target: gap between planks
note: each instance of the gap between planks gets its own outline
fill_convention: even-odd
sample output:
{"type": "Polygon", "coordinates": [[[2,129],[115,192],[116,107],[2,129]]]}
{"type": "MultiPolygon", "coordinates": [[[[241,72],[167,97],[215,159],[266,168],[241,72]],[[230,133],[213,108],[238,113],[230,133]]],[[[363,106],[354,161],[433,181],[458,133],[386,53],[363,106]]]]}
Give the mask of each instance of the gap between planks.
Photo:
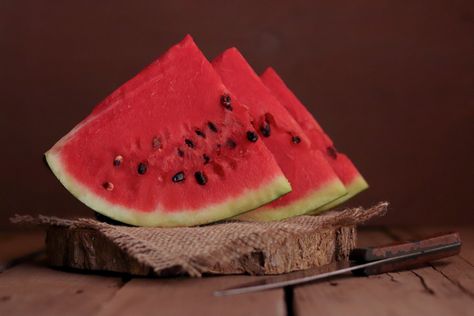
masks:
{"type": "Polygon", "coordinates": [[[45,235],[44,231],[34,230],[35,231],[5,232],[0,233],[0,262],[1,266],[0,273],[0,315],[93,315],[104,302],[113,297],[114,293],[127,282],[127,278],[123,279],[116,276],[102,276],[90,274],[56,270],[47,267],[44,254],[44,241],[45,235]]]}
{"type": "Polygon", "coordinates": [[[91,275],[80,273],[72,273],[68,271],[60,271],[46,267],[45,262],[24,263],[9,269],[0,274],[0,315],[93,315],[104,302],[113,297],[114,293],[125,283],[118,277],[91,275]]]}
{"type": "MultiPolygon", "coordinates": [[[[24,314],[47,315],[63,314],[74,315],[107,315],[148,314],[155,311],[161,314],[180,314],[207,315],[219,314],[234,315],[244,314],[253,315],[314,315],[317,311],[325,315],[348,313],[352,314],[377,315],[391,314],[396,315],[425,314],[429,312],[434,315],[452,314],[457,315],[469,314],[473,301],[471,296],[472,284],[472,263],[469,259],[474,247],[472,234],[464,234],[462,229],[461,234],[464,244],[461,256],[448,259],[455,261],[447,265],[442,262],[431,267],[426,267],[414,270],[364,278],[339,278],[320,283],[260,293],[222,298],[211,297],[213,290],[248,281],[251,277],[240,276],[216,277],[201,279],[123,279],[116,276],[103,276],[54,270],[38,264],[21,264],[0,274],[0,315],[20,315],[24,314]]],[[[418,234],[430,233],[434,229],[388,229],[363,229],[359,235],[359,245],[363,246],[386,243],[398,239],[418,237],[418,234]]],[[[473,230],[465,229],[468,233],[473,230]]]]}
{"type": "Polygon", "coordinates": [[[201,279],[180,278],[180,279],[120,278],[114,275],[108,276],[81,273],[77,271],[64,271],[47,268],[44,263],[26,263],[9,269],[0,274],[0,315],[103,315],[144,315],[156,312],[162,315],[252,315],[286,315],[286,309],[283,290],[281,289],[259,293],[226,297],[213,297],[213,291],[225,287],[250,281],[254,277],[238,276],[209,277],[201,279]]]}
{"type": "MultiPolygon", "coordinates": [[[[439,315],[470,315],[474,301],[469,291],[472,285],[474,271],[471,264],[458,255],[418,269],[367,277],[357,277],[347,276],[312,284],[294,287],[294,315],[314,315],[318,312],[322,315],[339,315],[343,314],[360,315],[418,315],[422,314],[439,315]]],[[[404,234],[398,229],[373,228],[361,230],[359,234],[359,246],[378,245],[404,239],[417,238],[424,235],[438,231],[437,229],[422,229],[413,230],[411,234],[404,234]]],[[[473,239],[465,238],[465,244],[466,250],[473,249],[473,239]]]]}
{"type": "MultiPolygon", "coordinates": [[[[285,295],[283,289],[230,297],[213,297],[213,291],[252,280],[255,277],[245,276],[225,276],[196,279],[185,278],[160,279],[120,277],[116,274],[101,275],[80,271],[60,270],[47,267],[43,257],[28,263],[21,263],[7,267],[0,275],[0,315],[23,315],[27,314],[42,315],[133,315],[148,314],[155,311],[163,315],[171,314],[214,315],[286,315],[285,295]]],[[[43,244],[44,234],[33,233],[34,237],[22,234],[9,234],[0,245],[1,252],[8,255],[3,256],[5,262],[12,262],[13,256],[19,254],[23,256],[43,244]],[[12,250],[4,253],[4,249],[12,250]]]]}

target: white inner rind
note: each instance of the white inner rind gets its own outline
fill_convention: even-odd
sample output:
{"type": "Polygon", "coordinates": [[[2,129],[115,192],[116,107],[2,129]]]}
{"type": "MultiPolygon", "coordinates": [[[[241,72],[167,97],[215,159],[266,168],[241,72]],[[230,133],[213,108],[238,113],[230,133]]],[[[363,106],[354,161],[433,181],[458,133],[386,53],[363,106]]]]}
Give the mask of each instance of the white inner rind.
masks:
{"type": "Polygon", "coordinates": [[[286,205],[278,207],[270,207],[264,206],[258,209],[237,216],[237,219],[241,220],[258,221],[265,221],[280,220],[291,217],[307,213],[312,210],[328,203],[342,196],[345,196],[347,192],[344,186],[340,180],[336,179],[337,180],[331,180],[324,184],[319,188],[306,195],[306,196],[286,205]]]}
{"type": "Polygon", "coordinates": [[[248,189],[242,192],[237,196],[231,197],[224,201],[198,209],[168,210],[158,205],[153,211],[147,212],[141,211],[112,203],[99,196],[77,180],[74,176],[67,172],[60,155],[60,152],[54,151],[48,151],[45,155],[47,161],[52,171],[68,191],[85,204],[99,213],[118,221],[137,226],[164,227],[189,226],[204,224],[232,217],[265,204],[291,191],[291,187],[288,181],[284,176],[280,175],[261,185],[260,188],[250,190],[248,189]]]}
{"type": "Polygon", "coordinates": [[[359,174],[358,176],[354,177],[354,179],[346,186],[347,194],[336,199],[326,204],[310,213],[310,214],[315,215],[335,207],[343,203],[362,191],[370,187],[363,177],[359,174]]]}

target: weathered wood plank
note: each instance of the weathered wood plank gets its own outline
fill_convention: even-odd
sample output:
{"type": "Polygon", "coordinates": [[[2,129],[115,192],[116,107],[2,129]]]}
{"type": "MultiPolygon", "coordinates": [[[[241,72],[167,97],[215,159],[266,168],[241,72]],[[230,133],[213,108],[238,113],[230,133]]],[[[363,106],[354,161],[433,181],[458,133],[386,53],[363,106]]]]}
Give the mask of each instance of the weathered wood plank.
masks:
{"type": "Polygon", "coordinates": [[[191,279],[187,278],[177,279],[134,279],[121,288],[113,299],[104,306],[99,315],[104,316],[109,315],[113,316],[122,315],[147,315],[151,314],[168,315],[191,315],[195,316],[224,315],[228,316],[235,315],[286,315],[286,310],[283,289],[251,294],[225,297],[213,297],[212,291],[249,281],[256,277],[246,276],[222,276],[220,277],[208,277],[200,279],[191,279]]]}
{"type": "Polygon", "coordinates": [[[0,275],[0,315],[23,315],[27,314],[44,315],[94,315],[98,313],[103,314],[135,315],[146,314],[158,308],[161,315],[174,314],[213,315],[239,315],[243,313],[250,315],[286,315],[283,290],[240,296],[219,298],[212,295],[212,291],[235,284],[249,281],[251,277],[239,276],[217,277],[198,279],[134,279],[109,303],[107,303],[117,292],[124,283],[118,277],[82,274],[51,269],[41,264],[23,264],[6,271],[0,275]]]}
{"type": "Polygon", "coordinates": [[[92,315],[98,311],[103,303],[111,298],[122,285],[121,279],[114,277],[81,274],[54,270],[39,264],[30,263],[19,265],[7,270],[0,274],[0,315],[92,315]]]}
{"type": "MultiPolygon", "coordinates": [[[[474,299],[474,266],[467,260],[463,256],[471,250],[474,245],[470,242],[469,235],[461,233],[461,240],[463,240],[463,244],[461,252],[461,256],[456,256],[444,259],[438,262],[435,262],[431,264],[433,268],[458,287],[469,296],[474,299]]],[[[450,229],[431,227],[419,227],[417,228],[391,228],[390,231],[400,239],[415,239],[440,232],[452,230],[450,229]]]]}
{"type": "MultiPolygon", "coordinates": [[[[284,315],[286,311],[283,290],[279,290],[231,297],[212,297],[213,290],[249,281],[250,277],[241,276],[213,277],[201,279],[134,279],[122,287],[123,283],[120,278],[58,271],[36,264],[22,264],[0,273],[0,315],[55,315],[59,314],[76,315],[137,315],[155,313],[162,315],[174,314],[211,315],[284,315]]],[[[471,315],[474,301],[472,294],[473,271],[469,256],[474,248],[471,230],[459,228],[464,243],[461,256],[444,260],[429,266],[410,271],[361,278],[349,277],[294,288],[294,315],[339,315],[344,313],[354,315],[417,315],[422,314],[443,315],[471,315]]],[[[392,229],[384,231],[380,229],[363,229],[358,233],[359,246],[378,245],[397,239],[408,239],[446,229],[419,228],[415,229],[392,229]]],[[[41,238],[20,237],[19,248],[22,244],[31,245],[43,243],[41,238]]],[[[6,239],[0,239],[0,255],[5,247],[6,239]]],[[[9,249],[13,246],[10,238],[9,249]]]]}
{"type": "MultiPolygon", "coordinates": [[[[342,315],[346,314],[357,315],[471,315],[473,301],[471,297],[433,268],[429,266],[413,270],[368,277],[354,277],[350,276],[294,288],[294,307],[296,315],[342,315]]],[[[360,245],[364,246],[383,243],[395,239],[390,233],[362,230],[359,234],[360,245]]]]}

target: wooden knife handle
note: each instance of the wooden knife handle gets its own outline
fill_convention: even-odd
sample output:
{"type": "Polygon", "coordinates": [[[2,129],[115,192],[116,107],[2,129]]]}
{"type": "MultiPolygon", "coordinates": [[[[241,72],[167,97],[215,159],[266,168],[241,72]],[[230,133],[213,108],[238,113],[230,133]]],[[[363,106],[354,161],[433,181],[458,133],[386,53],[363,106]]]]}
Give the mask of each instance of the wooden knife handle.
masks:
{"type": "Polygon", "coordinates": [[[408,269],[423,265],[431,261],[455,255],[459,253],[461,246],[461,240],[458,232],[450,232],[448,233],[438,234],[416,241],[397,243],[376,247],[358,248],[351,251],[350,260],[360,263],[369,262],[402,255],[413,253],[428,251],[417,256],[379,264],[379,265],[358,270],[353,273],[357,274],[370,275],[408,269]],[[435,248],[450,245],[454,246],[447,249],[433,251],[429,251],[435,248]]]}

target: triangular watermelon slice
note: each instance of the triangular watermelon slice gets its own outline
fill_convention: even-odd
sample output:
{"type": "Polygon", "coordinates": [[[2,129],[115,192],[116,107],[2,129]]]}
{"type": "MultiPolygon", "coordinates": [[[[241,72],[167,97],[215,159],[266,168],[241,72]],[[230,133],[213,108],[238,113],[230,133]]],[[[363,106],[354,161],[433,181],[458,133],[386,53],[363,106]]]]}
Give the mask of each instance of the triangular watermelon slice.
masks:
{"type": "Polygon", "coordinates": [[[129,224],[145,226],[187,226],[207,223],[231,217],[271,201],[291,190],[290,185],[272,155],[261,141],[254,142],[247,140],[247,133],[255,131],[249,121],[248,112],[233,96],[223,84],[211,65],[188,35],[184,40],[106,98],[90,115],[59,141],[45,155],[48,163],[54,173],[66,188],[81,201],[96,211],[116,220],[129,224]]]}
{"type": "MultiPolygon", "coordinates": [[[[259,136],[274,155],[277,161],[293,188],[292,192],[256,210],[240,215],[239,219],[264,220],[275,220],[306,213],[322,206],[338,198],[346,193],[345,188],[320,151],[311,149],[310,142],[299,125],[264,85],[258,76],[236,48],[230,48],[211,62],[221,77],[225,85],[234,93],[238,100],[248,106],[255,129],[259,131],[259,136]]],[[[258,135],[249,135],[249,137],[257,139],[258,135]]]]}
{"type": "Polygon", "coordinates": [[[320,208],[316,212],[324,211],[342,203],[362,191],[368,188],[367,183],[351,161],[345,154],[341,153],[336,150],[332,141],[323,130],[314,117],[286,85],[274,69],[268,67],[261,76],[263,83],[272,91],[274,95],[286,108],[303,129],[313,145],[313,148],[321,150],[325,155],[326,159],[330,164],[347,189],[348,193],[336,200],[320,208]]]}

